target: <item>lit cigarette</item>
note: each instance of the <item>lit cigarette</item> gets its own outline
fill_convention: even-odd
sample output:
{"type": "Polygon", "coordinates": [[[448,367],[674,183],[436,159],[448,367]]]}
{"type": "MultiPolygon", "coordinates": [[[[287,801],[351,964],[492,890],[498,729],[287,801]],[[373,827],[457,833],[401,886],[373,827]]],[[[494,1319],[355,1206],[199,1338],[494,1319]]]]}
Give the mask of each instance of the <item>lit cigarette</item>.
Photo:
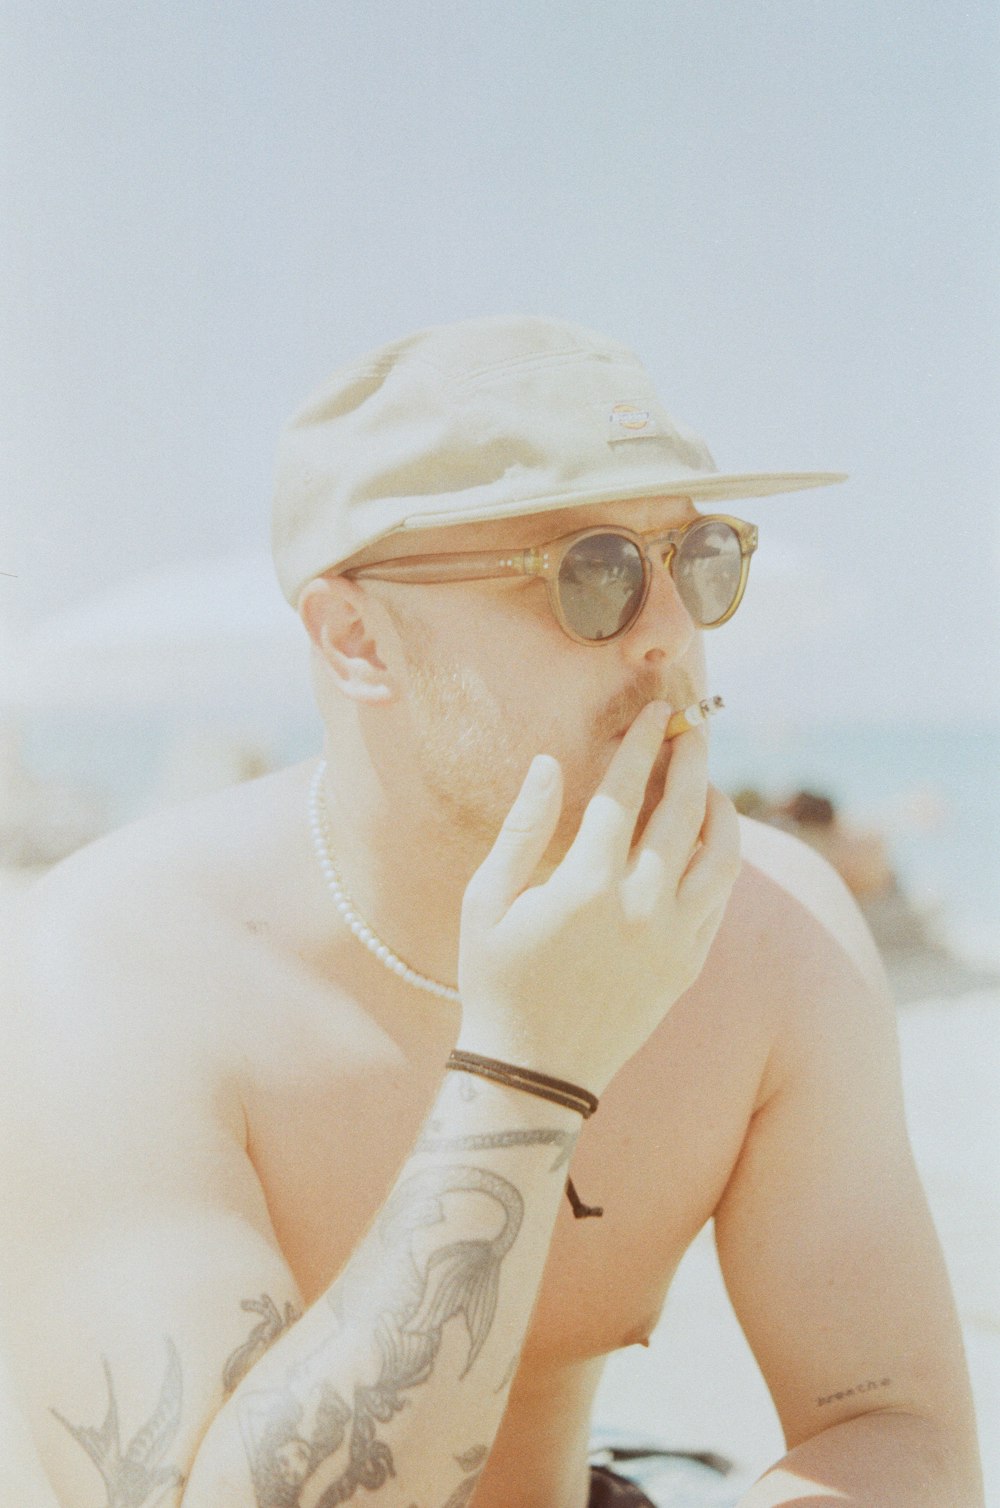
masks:
{"type": "Polygon", "coordinates": [[[667,724],[665,736],[668,740],[699,725],[724,708],[724,702],[721,696],[712,696],[672,715],[667,724]]]}

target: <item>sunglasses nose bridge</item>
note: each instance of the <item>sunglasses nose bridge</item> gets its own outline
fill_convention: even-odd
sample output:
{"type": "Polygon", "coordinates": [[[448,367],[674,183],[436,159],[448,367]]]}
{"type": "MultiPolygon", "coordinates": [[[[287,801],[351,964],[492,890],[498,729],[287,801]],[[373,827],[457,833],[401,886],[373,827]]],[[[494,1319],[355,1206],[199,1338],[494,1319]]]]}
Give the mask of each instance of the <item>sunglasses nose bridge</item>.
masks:
{"type": "Polygon", "coordinates": [[[646,537],[644,552],[646,571],[646,579],[643,603],[644,608],[650,594],[654,591],[658,566],[662,566],[668,574],[670,583],[667,594],[680,602],[685,613],[689,612],[678,589],[678,584],[675,572],[678,556],[678,550],[684,536],[674,529],[669,534],[660,535],[653,538],[646,537]]]}
{"type": "Polygon", "coordinates": [[[660,536],[650,541],[645,552],[650,565],[658,561],[671,573],[677,552],[677,537],[672,533],[668,535],[660,536]]]}

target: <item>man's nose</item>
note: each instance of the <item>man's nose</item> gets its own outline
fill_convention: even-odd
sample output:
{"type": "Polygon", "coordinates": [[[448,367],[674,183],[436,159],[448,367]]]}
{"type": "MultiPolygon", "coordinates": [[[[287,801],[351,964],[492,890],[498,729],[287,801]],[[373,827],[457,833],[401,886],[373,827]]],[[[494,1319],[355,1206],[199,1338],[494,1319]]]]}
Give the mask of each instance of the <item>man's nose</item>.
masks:
{"type": "Polygon", "coordinates": [[[658,550],[653,556],[652,572],[648,594],[640,617],[630,633],[624,636],[623,646],[635,660],[671,662],[683,655],[698,634],[698,629],[681,599],[667,562],[662,561],[658,550]]]}

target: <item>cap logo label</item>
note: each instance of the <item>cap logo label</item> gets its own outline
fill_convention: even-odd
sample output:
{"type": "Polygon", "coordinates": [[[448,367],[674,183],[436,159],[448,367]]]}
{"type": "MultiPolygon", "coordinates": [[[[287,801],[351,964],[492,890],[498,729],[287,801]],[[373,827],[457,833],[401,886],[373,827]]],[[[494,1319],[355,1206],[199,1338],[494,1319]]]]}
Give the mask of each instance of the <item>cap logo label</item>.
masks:
{"type": "Polygon", "coordinates": [[[657,432],[656,420],[649,410],[627,402],[620,402],[613,406],[609,415],[611,440],[619,440],[649,435],[657,432]]]}

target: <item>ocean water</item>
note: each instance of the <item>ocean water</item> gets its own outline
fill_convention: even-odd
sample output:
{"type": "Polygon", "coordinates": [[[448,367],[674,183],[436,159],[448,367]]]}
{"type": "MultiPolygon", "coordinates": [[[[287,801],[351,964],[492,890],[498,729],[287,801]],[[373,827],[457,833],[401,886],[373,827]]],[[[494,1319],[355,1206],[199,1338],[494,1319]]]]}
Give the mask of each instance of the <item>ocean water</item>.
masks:
{"type": "MultiPolygon", "coordinates": [[[[829,795],[846,818],[883,832],[902,885],[919,905],[938,910],[944,930],[964,951],[1000,961],[1000,725],[823,724],[754,728],[724,714],[712,724],[712,778],[729,793],[750,786],[777,800],[804,788],[829,795]]],[[[205,718],[179,721],[175,715],[136,713],[85,713],[36,715],[24,729],[24,757],[37,775],[85,785],[98,793],[113,825],[132,819],[155,801],[173,751],[186,740],[205,734],[205,718]]],[[[243,722],[232,719],[214,730],[221,738],[259,748],[273,765],[308,757],[320,747],[318,723],[299,719],[276,731],[273,723],[250,717],[243,722]]]]}

